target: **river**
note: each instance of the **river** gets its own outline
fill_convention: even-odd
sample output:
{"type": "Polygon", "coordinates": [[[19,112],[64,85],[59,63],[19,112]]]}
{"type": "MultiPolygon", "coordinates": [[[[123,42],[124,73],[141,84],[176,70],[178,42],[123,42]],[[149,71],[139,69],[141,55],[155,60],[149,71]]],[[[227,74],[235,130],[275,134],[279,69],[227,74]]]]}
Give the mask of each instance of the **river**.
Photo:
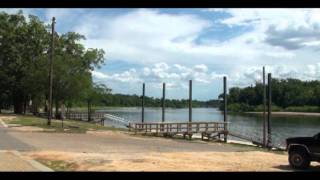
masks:
{"type": "MultiPolygon", "coordinates": [[[[320,132],[320,117],[308,116],[287,116],[283,115],[279,116],[278,115],[271,118],[271,123],[272,144],[279,146],[283,146],[285,143],[285,139],[289,137],[300,136],[312,136],[315,134],[320,132]]],[[[229,128],[230,132],[235,132],[243,134],[253,134],[258,136],[262,138],[263,118],[261,115],[253,114],[228,114],[229,128]]],[[[192,108],[192,119],[194,122],[199,121],[223,121],[223,113],[215,108],[192,108]]],[[[141,108],[137,107],[132,107],[128,108],[109,108],[103,109],[98,111],[106,112],[126,119],[132,122],[141,122],[141,108]]],[[[166,108],[165,117],[165,122],[188,122],[188,108],[178,109],[170,108],[166,108]]],[[[145,122],[161,122],[162,114],[162,108],[145,108],[145,122]]],[[[112,122],[106,122],[107,124],[112,122]]]]}

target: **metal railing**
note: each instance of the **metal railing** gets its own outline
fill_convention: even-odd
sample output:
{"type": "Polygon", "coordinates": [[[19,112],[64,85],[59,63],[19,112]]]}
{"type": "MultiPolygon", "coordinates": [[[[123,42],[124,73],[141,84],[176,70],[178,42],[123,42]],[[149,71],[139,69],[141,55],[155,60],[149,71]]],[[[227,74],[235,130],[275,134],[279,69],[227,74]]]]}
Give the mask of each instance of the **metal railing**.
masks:
{"type": "Polygon", "coordinates": [[[226,131],[228,123],[222,122],[197,122],[175,123],[166,123],[160,122],[162,123],[138,123],[130,124],[129,127],[130,131],[134,131],[136,133],[160,133],[179,134],[183,134],[204,133],[208,133],[206,134],[215,133],[220,133],[227,134],[228,132],[226,131]]]}

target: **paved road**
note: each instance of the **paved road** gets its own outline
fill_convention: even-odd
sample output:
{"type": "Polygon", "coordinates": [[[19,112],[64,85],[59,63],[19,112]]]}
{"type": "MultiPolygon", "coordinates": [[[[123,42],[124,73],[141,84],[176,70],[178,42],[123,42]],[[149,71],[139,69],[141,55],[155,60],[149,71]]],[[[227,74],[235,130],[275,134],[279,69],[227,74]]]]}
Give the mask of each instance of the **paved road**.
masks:
{"type": "Polygon", "coordinates": [[[127,153],[150,152],[226,152],[247,151],[249,148],[238,147],[217,143],[195,142],[189,142],[185,140],[176,140],[152,137],[148,138],[144,137],[139,137],[118,133],[112,133],[105,135],[83,134],[54,133],[44,133],[18,132],[14,131],[9,134],[20,141],[28,144],[38,150],[50,150],[76,152],[107,153],[127,153]]]}
{"type": "Polygon", "coordinates": [[[0,172],[5,171],[19,171],[17,172],[26,171],[49,171],[51,170],[35,161],[31,160],[24,159],[17,151],[28,151],[36,149],[34,147],[23,142],[14,137],[9,134],[9,130],[6,128],[2,126],[4,125],[0,123],[0,172]]]}
{"type": "Polygon", "coordinates": [[[18,155],[14,152],[8,151],[9,152],[4,151],[0,151],[0,172],[5,171],[19,171],[17,172],[26,171],[39,171],[41,170],[30,163],[32,162],[29,162],[18,155]]]}
{"type": "Polygon", "coordinates": [[[178,140],[150,137],[151,138],[133,136],[118,132],[109,132],[101,134],[83,134],[61,133],[48,133],[40,132],[18,131],[13,128],[5,128],[1,122],[0,125],[0,150],[14,150],[21,151],[44,150],[70,151],[75,152],[90,152],[94,153],[117,152],[124,152],[122,153],[135,152],[201,152],[205,151],[226,152],[231,152],[249,150],[241,147],[228,146],[218,143],[193,142],[189,142],[185,140],[178,140]]]}
{"type": "Polygon", "coordinates": [[[32,150],[35,148],[25,143],[10,135],[9,136],[8,129],[4,128],[0,123],[0,150],[9,150],[26,151],[32,150]]]}

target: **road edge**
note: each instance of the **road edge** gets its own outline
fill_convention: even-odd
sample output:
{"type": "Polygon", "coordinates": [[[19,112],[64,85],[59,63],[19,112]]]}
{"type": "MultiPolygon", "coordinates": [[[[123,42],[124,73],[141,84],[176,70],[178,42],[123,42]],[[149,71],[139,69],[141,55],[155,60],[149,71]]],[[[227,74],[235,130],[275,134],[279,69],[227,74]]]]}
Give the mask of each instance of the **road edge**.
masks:
{"type": "Polygon", "coordinates": [[[13,150],[15,151],[11,151],[12,153],[21,158],[27,161],[30,165],[39,170],[43,172],[53,172],[55,171],[50,168],[44,165],[39,162],[32,159],[27,159],[22,156],[19,151],[13,150]]]}
{"type": "Polygon", "coordinates": [[[4,128],[8,128],[8,126],[0,117],[0,123],[4,128]]]}

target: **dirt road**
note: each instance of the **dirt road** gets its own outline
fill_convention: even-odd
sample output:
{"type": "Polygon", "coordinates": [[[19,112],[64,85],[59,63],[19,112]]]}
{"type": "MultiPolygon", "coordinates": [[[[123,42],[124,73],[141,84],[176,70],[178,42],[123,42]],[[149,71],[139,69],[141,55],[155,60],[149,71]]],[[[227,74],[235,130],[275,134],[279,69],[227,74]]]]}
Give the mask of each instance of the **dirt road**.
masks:
{"type": "Polygon", "coordinates": [[[289,170],[286,154],[279,154],[268,152],[257,151],[253,148],[237,146],[219,143],[208,143],[208,142],[167,139],[155,137],[139,137],[119,132],[112,132],[81,134],[40,133],[20,132],[10,132],[10,135],[35,148],[35,151],[27,151],[22,154],[28,157],[41,161],[63,161],[73,166],[70,170],[81,171],[284,171],[289,170]]]}

